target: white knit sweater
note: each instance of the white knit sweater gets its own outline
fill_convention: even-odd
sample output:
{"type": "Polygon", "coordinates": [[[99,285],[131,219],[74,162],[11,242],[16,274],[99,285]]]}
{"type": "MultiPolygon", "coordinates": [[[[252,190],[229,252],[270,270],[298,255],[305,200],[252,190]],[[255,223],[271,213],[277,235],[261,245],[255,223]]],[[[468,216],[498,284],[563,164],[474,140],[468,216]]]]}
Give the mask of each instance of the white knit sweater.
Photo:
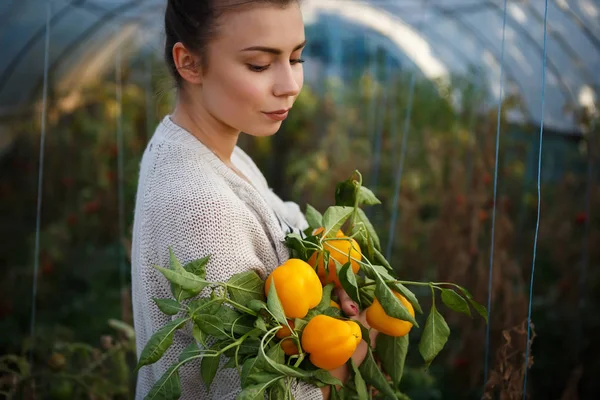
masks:
{"type": "MultiPolygon", "coordinates": [[[[178,126],[167,115],[158,126],[142,157],[135,211],[132,251],[132,295],[138,359],[150,336],[173,318],[161,313],[151,298],[172,298],[168,282],[152,265],[169,266],[168,247],[172,246],[174,252],[183,264],[211,254],[207,270],[207,281],[226,281],[234,274],[254,269],[264,278],[277,266],[289,258],[289,252],[282,242],[288,229],[301,230],[309,226],[296,203],[282,201],[269,187],[263,175],[249,157],[237,146],[230,160],[253,184],[248,183],[222,162],[217,156],[190,133],[178,126]]],[[[208,394],[201,378],[199,362],[192,362],[181,368],[182,399],[233,399],[241,390],[238,372],[234,369],[221,370],[214,380],[208,394]]],[[[172,346],[157,363],[140,368],[135,399],[142,399],[167,368],[176,360],[181,351],[194,340],[188,331],[183,329],[176,332],[172,346]]],[[[299,400],[322,399],[321,390],[314,386],[302,383],[297,386],[295,398],[299,400]]]]}

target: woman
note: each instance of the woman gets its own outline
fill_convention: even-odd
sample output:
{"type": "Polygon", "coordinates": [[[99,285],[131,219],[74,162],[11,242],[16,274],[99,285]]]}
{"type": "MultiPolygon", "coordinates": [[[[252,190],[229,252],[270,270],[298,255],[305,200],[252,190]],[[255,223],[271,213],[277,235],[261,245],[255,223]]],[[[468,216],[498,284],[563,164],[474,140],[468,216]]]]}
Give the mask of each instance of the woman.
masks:
{"type": "MultiPolygon", "coordinates": [[[[291,202],[284,202],[271,191],[264,177],[252,161],[236,144],[241,132],[258,137],[274,135],[286,117],[303,86],[302,52],[305,42],[303,20],[297,0],[168,0],[165,18],[166,41],[164,57],[177,84],[177,102],[172,114],[163,119],[148,145],[142,160],[134,221],[132,274],[134,319],[137,341],[138,357],[151,335],[170,320],[158,310],[152,298],[171,298],[168,282],[151,266],[158,265],[167,266],[169,245],[182,263],[211,254],[206,278],[211,281],[225,281],[234,274],[253,269],[264,278],[290,256],[282,241],[286,232],[304,230],[307,224],[298,206],[291,202]]],[[[207,393],[200,376],[198,363],[191,363],[181,368],[182,399],[233,399],[240,390],[240,381],[236,369],[220,370],[207,393]]],[[[159,362],[140,369],[137,386],[137,398],[143,398],[168,367],[193,340],[189,329],[177,331],[171,348],[159,362]]],[[[329,388],[322,389],[303,383],[296,387],[295,399],[329,399],[329,388]]],[[[338,295],[347,315],[358,318],[367,324],[355,305],[342,290],[338,295]]],[[[364,340],[354,356],[355,362],[360,363],[367,352],[364,340]]],[[[348,374],[345,366],[330,373],[343,380],[348,374]]]]}

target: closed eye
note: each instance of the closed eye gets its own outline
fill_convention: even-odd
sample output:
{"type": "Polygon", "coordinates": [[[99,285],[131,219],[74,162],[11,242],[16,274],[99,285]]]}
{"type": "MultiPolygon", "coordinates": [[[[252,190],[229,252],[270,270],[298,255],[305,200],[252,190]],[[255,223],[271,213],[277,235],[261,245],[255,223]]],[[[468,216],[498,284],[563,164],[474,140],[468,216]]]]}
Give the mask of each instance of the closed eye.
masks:
{"type": "Polygon", "coordinates": [[[267,68],[268,70],[269,65],[263,66],[255,65],[251,64],[247,64],[250,70],[254,72],[261,72],[266,70],[267,68]]]}

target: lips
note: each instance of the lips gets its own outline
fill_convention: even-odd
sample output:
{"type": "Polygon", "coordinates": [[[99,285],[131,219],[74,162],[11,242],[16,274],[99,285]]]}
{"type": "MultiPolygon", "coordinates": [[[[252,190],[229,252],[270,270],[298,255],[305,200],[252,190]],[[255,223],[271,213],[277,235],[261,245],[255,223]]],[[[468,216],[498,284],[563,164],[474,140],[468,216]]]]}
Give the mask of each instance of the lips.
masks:
{"type": "Polygon", "coordinates": [[[273,120],[277,121],[281,121],[287,118],[290,109],[289,108],[287,109],[283,109],[275,111],[269,112],[263,112],[266,116],[273,120]]]}

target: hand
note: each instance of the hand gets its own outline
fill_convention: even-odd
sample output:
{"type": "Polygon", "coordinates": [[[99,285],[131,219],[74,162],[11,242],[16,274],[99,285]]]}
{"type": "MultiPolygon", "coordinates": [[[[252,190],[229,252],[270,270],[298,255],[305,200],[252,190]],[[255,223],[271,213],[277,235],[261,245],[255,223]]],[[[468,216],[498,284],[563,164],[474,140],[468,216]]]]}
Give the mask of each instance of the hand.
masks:
{"type": "MultiPolygon", "coordinates": [[[[361,311],[356,303],[348,295],[343,288],[335,288],[335,293],[339,300],[342,311],[350,318],[358,321],[369,330],[370,327],[366,320],[366,310],[361,311]]],[[[363,338],[352,356],[354,362],[358,367],[364,361],[368,349],[366,341],[363,338]]],[[[345,364],[334,370],[329,371],[331,375],[345,382],[349,375],[347,365],[345,364]]],[[[374,347],[375,342],[378,332],[374,329],[370,329],[370,338],[371,346],[374,347]]],[[[323,399],[329,399],[330,395],[330,386],[326,386],[321,389],[323,394],[323,399]]]]}
{"type": "MultiPolygon", "coordinates": [[[[369,330],[370,327],[366,319],[366,311],[364,310],[360,311],[358,306],[349,296],[342,287],[333,289],[339,300],[342,311],[350,318],[358,321],[369,330]]],[[[367,342],[363,339],[357,348],[352,358],[357,365],[360,365],[366,356],[367,350],[367,342]]],[[[370,329],[370,338],[371,346],[374,347],[375,342],[378,332],[374,329],[370,329]]]]}

